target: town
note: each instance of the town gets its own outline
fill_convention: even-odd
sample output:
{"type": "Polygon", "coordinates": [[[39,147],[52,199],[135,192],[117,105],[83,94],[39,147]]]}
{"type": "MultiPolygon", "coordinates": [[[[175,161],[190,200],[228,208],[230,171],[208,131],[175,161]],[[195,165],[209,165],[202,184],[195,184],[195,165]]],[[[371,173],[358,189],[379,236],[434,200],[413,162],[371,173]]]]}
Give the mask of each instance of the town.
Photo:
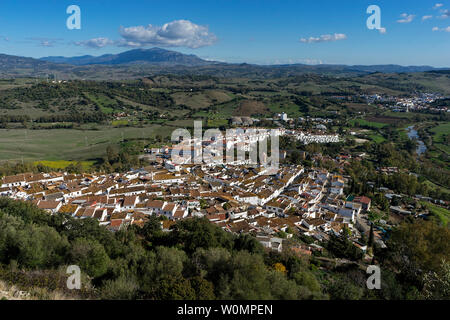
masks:
{"type": "MultiPolygon", "coordinates": [[[[160,216],[162,227],[166,232],[178,220],[196,217],[204,217],[224,230],[236,234],[253,234],[265,247],[282,252],[283,239],[299,234],[311,237],[319,243],[329,238],[330,234],[338,236],[347,228],[352,231],[355,246],[365,251],[367,247],[356,240],[360,237],[360,230],[367,233],[370,228],[364,218],[371,206],[371,199],[364,197],[347,198],[343,191],[348,180],[341,175],[329,172],[325,169],[305,168],[301,166],[282,166],[275,175],[266,175],[264,168],[233,165],[214,166],[204,165],[173,165],[170,160],[125,173],[105,174],[70,174],[63,172],[36,174],[22,174],[4,177],[1,181],[0,195],[19,200],[30,201],[38,207],[52,215],[67,214],[79,219],[92,218],[113,232],[131,225],[143,226],[150,215],[160,216]]],[[[321,250],[321,245],[315,245],[301,248],[301,252],[310,255],[313,250],[321,250]]],[[[377,239],[382,246],[381,231],[377,239]]]]}

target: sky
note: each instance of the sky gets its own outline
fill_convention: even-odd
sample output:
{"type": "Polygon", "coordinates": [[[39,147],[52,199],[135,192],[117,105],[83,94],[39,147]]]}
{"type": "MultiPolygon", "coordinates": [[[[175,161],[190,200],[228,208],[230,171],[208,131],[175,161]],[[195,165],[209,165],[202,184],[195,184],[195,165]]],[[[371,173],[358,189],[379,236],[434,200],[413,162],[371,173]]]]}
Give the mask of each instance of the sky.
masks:
{"type": "MultiPolygon", "coordinates": [[[[176,1],[166,0],[38,0],[0,0],[0,53],[30,57],[98,55],[123,52],[131,49],[158,47],[196,55],[204,59],[234,63],[277,64],[301,63],[312,64],[367,64],[428,65],[438,67],[450,67],[450,1],[404,0],[369,1],[361,0],[193,0],[176,1]],[[379,6],[381,23],[372,29],[368,29],[367,20],[372,14],[367,14],[367,8],[372,5],[379,6]],[[66,12],[71,4],[80,8],[80,29],[68,29],[67,21],[75,11],[66,12]]],[[[77,19],[69,21],[75,23],[77,19]]]]}

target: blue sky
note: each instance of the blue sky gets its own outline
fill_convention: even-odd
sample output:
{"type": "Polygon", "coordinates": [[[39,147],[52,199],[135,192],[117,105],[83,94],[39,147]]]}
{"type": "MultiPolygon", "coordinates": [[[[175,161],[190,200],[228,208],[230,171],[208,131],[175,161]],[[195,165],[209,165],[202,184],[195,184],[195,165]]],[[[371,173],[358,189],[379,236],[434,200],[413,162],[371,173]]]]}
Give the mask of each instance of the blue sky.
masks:
{"type": "Polygon", "coordinates": [[[107,53],[116,53],[139,47],[147,48],[156,46],[187,53],[193,53],[203,58],[229,62],[243,62],[263,64],[288,63],[374,64],[426,65],[450,67],[450,1],[402,0],[373,1],[355,0],[334,1],[330,0],[240,0],[186,0],[182,1],[158,0],[41,0],[37,1],[21,0],[1,0],[0,5],[0,53],[33,57],[56,56],[100,55],[107,53]],[[366,10],[369,5],[378,5],[381,10],[381,25],[386,32],[367,29],[366,22],[368,16],[366,10]],[[69,5],[78,5],[81,10],[81,30],[69,30],[66,26],[67,15],[66,10],[69,5]]]}

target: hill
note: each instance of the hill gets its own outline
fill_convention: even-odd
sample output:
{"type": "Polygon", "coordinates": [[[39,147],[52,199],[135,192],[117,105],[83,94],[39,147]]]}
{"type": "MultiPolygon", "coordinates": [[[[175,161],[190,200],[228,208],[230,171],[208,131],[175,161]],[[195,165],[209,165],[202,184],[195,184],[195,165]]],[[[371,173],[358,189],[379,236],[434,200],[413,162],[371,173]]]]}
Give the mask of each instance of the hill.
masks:
{"type": "Polygon", "coordinates": [[[194,55],[188,55],[173,51],[157,48],[152,48],[150,49],[136,49],[117,54],[107,54],[97,57],[86,55],[88,56],[73,57],[69,58],[61,57],[46,57],[39,59],[44,61],[56,63],[65,63],[79,66],[84,65],[92,65],[96,64],[105,65],[117,65],[136,64],[169,65],[173,66],[174,65],[197,66],[211,64],[214,62],[205,61],[194,55]]]}

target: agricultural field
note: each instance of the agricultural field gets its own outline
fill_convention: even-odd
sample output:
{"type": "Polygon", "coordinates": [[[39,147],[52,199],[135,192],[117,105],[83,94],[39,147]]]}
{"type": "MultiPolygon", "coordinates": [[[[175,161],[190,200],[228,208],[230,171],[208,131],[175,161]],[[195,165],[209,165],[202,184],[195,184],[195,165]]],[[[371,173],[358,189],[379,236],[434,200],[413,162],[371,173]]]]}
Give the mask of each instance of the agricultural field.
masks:
{"type": "Polygon", "coordinates": [[[69,161],[88,160],[93,160],[98,158],[104,156],[107,146],[111,144],[117,144],[124,140],[133,139],[149,139],[159,135],[163,137],[169,137],[174,129],[173,127],[158,125],[151,125],[141,128],[133,127],[115,128],[104,126],[99,126],[94,130],[60,129],[48,130],[4,129],[0,129],[0,161],[4,160],[27,161],[39,161],[43,160],[56,161],[65,160],[69,161]]]}
{"type": "Polygon", "coordinates": [[[296,118],[304,116],[304,113],[300,111],[300,107],[298,105],[292,104],[276,103],[278,104],[272,104],[268,106],[268,107],[272,113],[280,113],[284,112],[288,114],[290,118],[296,118]]]}
{"type": "Polygon", "coordinates": [[[427,202],[421,202],[421,204],[427,208],[433,216],[434,216],[439,219],[440,222],[445,226],[447,226],[450,219],[450,211],[446,209],[431,203],[427,202]]]}
{"type": "MultiPolygon", "coordinates": [[[[306,117],[330,117],[340,119],[343,123],[334,127],[354,130],[357,126],[371,130],[362,137],[379,144],[387,141],[383,131],[386,127],[395,126],[403,140],[407,138],[401,127],[417,122],[417,114],[384,112],[380,114],[376,106],[364,104],[360,99],[340,99],[335,97],[347,94],[357,96],[361,94],[380,93],[399,95],[424,86],[427,78],[436,80],[441,89],[449,78],[440,74],[422,74],[410,75],[369,75],[336,77],[331,75],[305,74],[285,76],[277,75],[254,77],[224,77],[205,75],[192,76],[182,75],[153,75],[130,80],[88,81],[72,81],[56,84],[40,79],[0,80],[0,160],[30,160],[65,161],[88,160],[103,156],[107,144],[116,144],[124,139],[142,139],[159,135],[166,137],[176,128],[193,128],[193,120],[203,120],[203,125],[214,128],[228,125],[230,118],[238,116],[246,116],[258,118],[272,118],[275,114],[285,112],[291,118],[306,117]],[[364,118],[351,119],[356,114],[363,114],[364,118]]],[[[449,131],[448,125],[436,127],[435,144],[442,152],[450,152],[449,147],[442,140],[443,132],[449,131]]],[[[420,114],[422,118],[431,120],[432,115],[420,114]]]]}
{"type": "Polygon", "coordinates": [[[435,127],[430,130],[433,134],[433,145],[435,146],[442,151],[450,155],[450,146],[448,142],[449,141],[445,139],[445,137],[450,135],[450,123],[446,122],[448,123],[442,123],[435,127]]]}
{"type": "MultiPolygon", "coordinates": [[[[61,160],[57,161],[37,161],[32,164],[36,165],[41,164],[41,165],[54,169],[58,170],[67,168],[70,165],[75,165],[79,162],[75,161],[70,161],[61,160]]],[[[95,161],[80,161],[81,165],[83,166],[83,170],[84,170],[88,171],[95,163],[95,161]]]]}
{"type": "Polygon", "coordinates": [[[369,138],[376,143],[381,143],[386,141],[386,140],[382,135],[378,134],[371,134],[370,133],[369,138]]]}
{"type": "Polygon", "coordinates": [[[177,105],[185,105],[194,110],[199,109],[205,108],[216,104],[220,104],[232,100],[234,96],[220,90],[206,90],[201,92],[176,92],[171,95],[177,105]]]}
{"type": "Polygon", "coordinates": [[[355,120],[350,120],[349,123],[351,125],[354,127],[363,127],[361,126],[372,128],[379,129],[383,128],[387,126],[387,124],[379,122],[368,121],[364,119],[353,119],[355,120]]]}

